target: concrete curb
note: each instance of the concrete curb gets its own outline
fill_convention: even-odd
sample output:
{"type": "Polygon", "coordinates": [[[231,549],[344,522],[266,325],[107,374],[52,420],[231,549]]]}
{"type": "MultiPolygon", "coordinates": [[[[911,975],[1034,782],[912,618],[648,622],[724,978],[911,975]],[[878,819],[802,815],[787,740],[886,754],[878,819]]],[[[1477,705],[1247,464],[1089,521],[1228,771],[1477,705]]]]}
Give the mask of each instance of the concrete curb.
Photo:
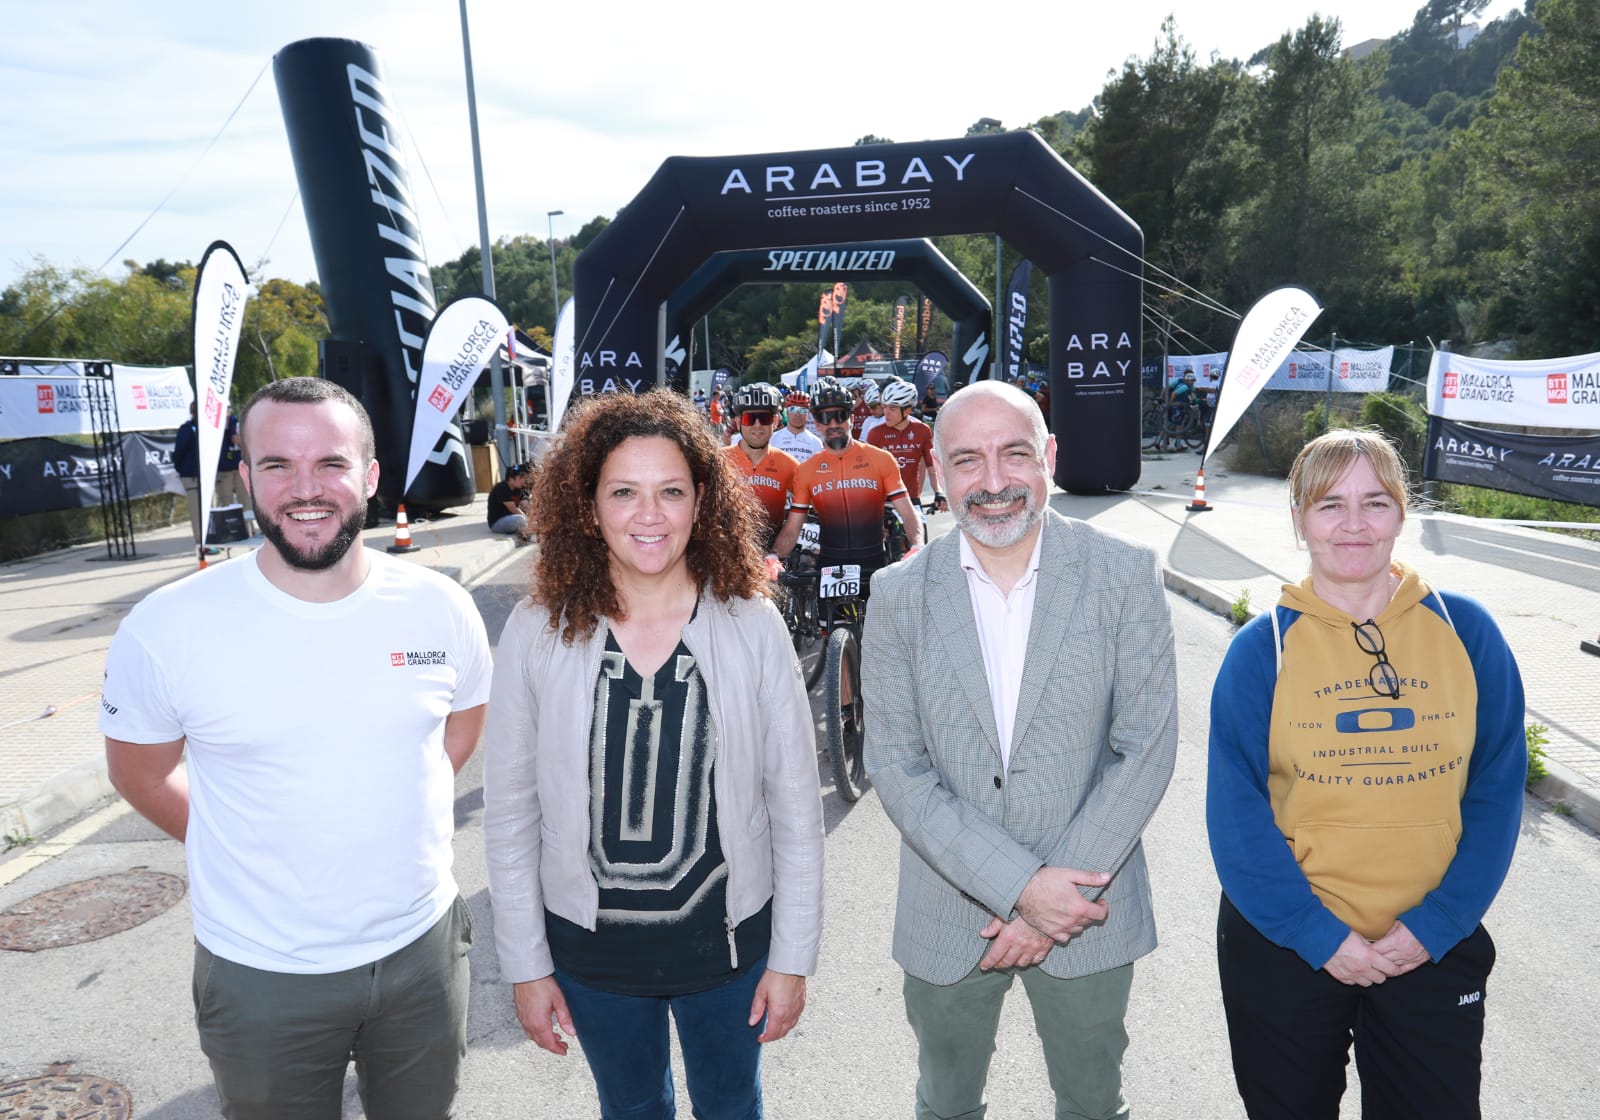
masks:
{"type": "Polygon", "coordinates": [[[1558,761],[1545,758],[1547,776],[1529,787],[1530,792],[1548,803],[1559,812],[1565,813],[1592,830],[1600,832],[1600,797],[1584,785],[1576,774],[1558,761]]]}
{"type": "Polygon", "coordinates": [[[87,763],[47,780],[25,799],[0,808],[0,837],[16,836],[26,838],[37,837],[76,817],[99,802],[116,795],[103,760],[96,763],[87,763]]]}

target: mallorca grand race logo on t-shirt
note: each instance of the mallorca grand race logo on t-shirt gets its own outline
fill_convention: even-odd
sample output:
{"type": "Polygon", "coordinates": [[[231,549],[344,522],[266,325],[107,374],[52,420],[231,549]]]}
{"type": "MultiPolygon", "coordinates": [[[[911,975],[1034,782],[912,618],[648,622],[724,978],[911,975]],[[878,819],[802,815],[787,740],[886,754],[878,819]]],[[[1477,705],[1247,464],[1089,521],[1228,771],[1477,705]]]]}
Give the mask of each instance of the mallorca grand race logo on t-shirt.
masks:
{"type": "Polygon", "coordinates": [[[391,667],[409,667],[429,665],[444,665],[448,664],[446,651],[441,650],[404,651],[397,651],[390,654],[391,667]]]}

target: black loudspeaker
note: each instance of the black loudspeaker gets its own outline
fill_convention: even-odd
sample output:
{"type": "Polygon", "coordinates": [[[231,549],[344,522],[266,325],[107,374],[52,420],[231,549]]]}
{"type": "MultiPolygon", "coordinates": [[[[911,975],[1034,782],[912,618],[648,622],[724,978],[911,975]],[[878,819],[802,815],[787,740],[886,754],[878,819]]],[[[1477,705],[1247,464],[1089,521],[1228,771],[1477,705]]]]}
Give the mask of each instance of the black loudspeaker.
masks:
{"type": "Polygon", "coordinates": [[[490,422],[485,419],[462,420],[462,428],[465,440],[470,445],[479,446],[488,444],[490,440],[490,422]]]}
{"type": "Polygon", "coordinates": [[[236,505],[214,508],[210,513],[207,544],[211,545],[241,542],[249,538],[242,505],[236,505]]]}
{"type": "Polygon", "coordinates": [[[369,361],[365,345],[359,341],[347,341],[327,338],[319,341],[319,376],[334,382],[348,391],[365,405],[369,361]]]}

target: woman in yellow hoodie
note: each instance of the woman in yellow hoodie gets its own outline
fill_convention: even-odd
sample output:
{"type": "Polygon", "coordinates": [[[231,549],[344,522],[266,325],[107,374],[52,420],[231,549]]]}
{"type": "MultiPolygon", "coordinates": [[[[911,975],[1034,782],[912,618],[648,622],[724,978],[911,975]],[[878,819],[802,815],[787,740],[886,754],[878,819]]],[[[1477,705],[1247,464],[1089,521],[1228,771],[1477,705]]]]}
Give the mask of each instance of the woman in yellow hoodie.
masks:
{"type": "Polygon", "coordinates": [[[1237,634],[1219,673],[1212,696],[1207,813],[1211,849],[1224,892],[1218,922],[1218,959],[1236,1082],[1251,1118],[1337,1118],[1352,1039],[1361,1077],[1364,1117],[1477,1117],[1486,983],[1496,951],[1481,921],[1504,879],[1517,839],[1526,769],[1523,690],[1515,659],[1485,608],[1469,598],[1437,590],[1391,555],[1407,510],[1406,468],[1391,444],[1376,431],[1333,430],[1310,442],[1296,459],[1289,478],[1294,526],[1310,555],[1310,574],[1237,634]]]}

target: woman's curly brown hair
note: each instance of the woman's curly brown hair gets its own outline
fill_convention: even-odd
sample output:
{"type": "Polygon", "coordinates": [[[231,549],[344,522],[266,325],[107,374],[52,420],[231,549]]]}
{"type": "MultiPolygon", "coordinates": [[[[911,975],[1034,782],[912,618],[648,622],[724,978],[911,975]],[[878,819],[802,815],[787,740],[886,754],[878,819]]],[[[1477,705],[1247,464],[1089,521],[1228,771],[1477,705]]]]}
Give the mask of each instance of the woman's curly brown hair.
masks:
{"type": "Polygon", "coordinates": [[[696,486],[703,488],[685,557],[692,577],[703,592],[707,587],[717,599],[747,598],[770,593],[757,541],[762,516],[754,496],[732,468],[706,421],[686,398],[670,390],[658,389],[641,394],[607,393],[577,403],[561,434],[540,465],[530,502],[532,528],[540,546],[533,579],[533,597],[549,611],[551,629],[561,628],[564,642],[591,635],[602,616],[620,618],[622,611],[610,574],[608,548],[596,528],[595,496],[602,467],[609,455],[628,438],[660,436],[672,440],[683,453],[696,486]]]}

